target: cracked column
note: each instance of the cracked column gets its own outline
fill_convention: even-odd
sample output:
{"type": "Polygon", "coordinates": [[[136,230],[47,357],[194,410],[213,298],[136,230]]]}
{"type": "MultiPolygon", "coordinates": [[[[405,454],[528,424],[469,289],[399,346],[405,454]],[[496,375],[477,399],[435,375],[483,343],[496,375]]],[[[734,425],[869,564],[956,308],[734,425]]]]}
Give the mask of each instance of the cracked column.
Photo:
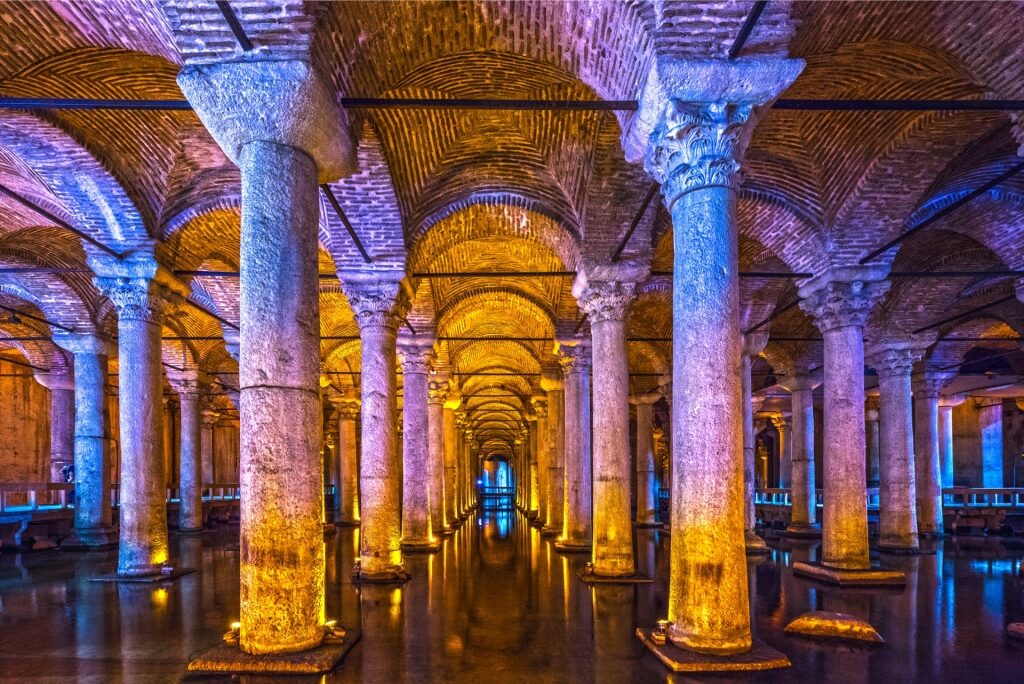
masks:
{"type": "Polygon", "coordinates": [[[56,344],[74,355],[74,471],[75,495],[74,528],[71,536],[63,541],[61,547],[68,549],[104,549],[117,544],[117,531],[112,526],[110,465],[106,441],[106,390],[109,356],[115,347],[111,342],[93,334],[55,334],[53,339],[56,344]]]}
{"type": "Polygon", "coordinates": [[[318,185],[338,178],[352,170],[354,155],[344,113],[337,106],[334,92],[315,72],[308,60],[254,60],[186,65],[177,81],[207,130],[241,171],[241,200],[239,376],[241,518],[240,535],[240,650],[253,655],[294,653],[319,646],[323,642],[324,605],[323,484],[318,253],[318,185]]]}
{"type": "Polygon", "coordinates": [[[655,477],[655,457],[653,413],[653,404],[659,399],[659,395],[633,395],[629,400],[636,408],[636,523],[637,527],[658,527],[656,516],[658,503],[657,496],[657,485],[655,477]]]}
{"type": "Polygon", "coordinates": [[[560,344],[560,362],[565,378],[564,405],[565,416],[564,479],[564,494],[565,500],[561,535],[555,546],[562,551],[589,551],[592,546],[592,482],[590,420],[590,376],[591,358],[589,344],[583,341],[573,340],[560,344]]]}
{"type": "Polygon", "coordinates": [[[398,451],[397,434],[396,344],[398,327],[409,299],[396,278],[386,280],[382,276],[369,274],[358,278],[353,274],[346,274],[343,286],[360,329],[361,347],[361,414],[362,424],[360,470],[360,578],[364,581],[405,581],[408,577],[402,563],[401,540],[402,464],[398,451]]]}
{"type": "Polygon", "coordinates": [[[50,395],[50,483],[65,483],[64,469],[73,464],[74,460],[75,406],[74,382],[71,368],[63,371],[39,372],[34,375],[36,381],[48,390],[50,395]]]}
{"type": "Polygon", "coordinates": [[[753,359],[763,351],[768,339],[767,333],[749,333],[742,336],[741,365],[742,420],[744,480],[744,507],[745,523],[744,532],[746,553],[750,555],[764,555],[770,551],[764,541],[756,532],[756,513],[754,504],[755,484],[755,468],[756,432],[754,426],[754,414],[759,408],[763,400],[753,397],[751,372],[753,359]]]}
{"type": "MultiPolygon", "coordinates": [[[[743,408],[739,298],[738,230],[735,211],[739,164],[751,126],[747,125],[754,105],[766,103],[787,87],[802,70],[803,61],[772,58],[738,61],[662,58],[655,65],[657,80],[651,76],[640,105],[654,127],[645,144],[645,167],[661,185],[664,204],[672,217],[674,254],[673,275],[672,422],[671,549],[668,612],[668,637],[677,647],[722,656],[743,653],[752,648],[744,524],[743,408]]],[[[781,667],[789,663],[779,654],[746,656],[761,667],[781,667]]]]}
{"type": "Polygon", "coordinates": [[[428,470],[430,486],[429,493],[429,502],[432,532],[436,535],[449,535],[452,530],[445,511],[445,472],[444,423],[443,412],[448,390],[448,381],[440,375],[428,383],[428,405],[429,457],[428,470]]]}
{"type": "Polygon", "coordinates": [[[440,546],[433,537],[430,510],[430,454],[428,412],[428,380],[433,351],[433,340],[402,335],[397,347],[403,373],[403,412],[402,489],[402,539],[401,548],[406,551],[436,551],[440,546]]]}
{"type": "Polygon", "coordinates": [[[541,387],[547,392],[547,423],[548,435],[547,440],[548,450],[546,488],[546,507],[545,524],[541,531],[544,536],[555,536],[563,533],[563,518],[565,502],[564,464],[565,454],[565,425],[566,415],[564,393],[564,384],[559,371],[545,373],[541,379],[541,387]]]}
{"type": "Polygon", "coordinates": [[[912,376],[912,385],[914,408],[914,435],[918,531],[921,536],[931,538],[942,536],[944,532],[942,501],[942,478],[940,444],[940,392],[956,375],[948,372],[925,371],[912,376]]]}
{"type": "Polygon", "coordinates": [[[186,292],[147,252],[137,252],[119,260],[105,257],[90,258],[97,287],[112,300],[118,316],[119,419],[120,426],[121,469],[119,526],[120,530],[117,572],[121,575],[134,576],[159,574],[169,559],[163,443],[162,377],[161,370],[161,332],[164,313],[170,299],[186,292]]]}
{"type": "Polygon", "coordinates": [[[821,564],[817,566],[801,563],[794,564],[794,571],[841,584],[896,582],[906,581],[901,573],[872,572],[869,557],[866,488],[864,364],[863,328],[871,307],[888,291],[890,283],[884,280],[888,266],[835,267],[805,282],[799,289],[800,307],[813,318],[823,337],[824,357],[824,526],[821,564]]]}
{"type": "Polygon", "coordinates": [[[548,445],[549,438],[548,425],[548,409],[547,400],[544,395],[533,396],[531,400],[536,418],[537,466],[536,490],[537,494],[537,515],[533,522],[535,527],[542,528],[546,523],[548,490],[547,486],[549,450],[548,445]]]}
{"type": "Polygon", "coordinates": [[[461,404],[462,398],[458,389],[450,384],[443,406],[443,434],[442,443],[444,454],[444,497],[445,519],[451,529],[462,523],[458,518],[457,497],[457,481],[458,471],[457,464],[458,442],[458,434],[456,422],[456,411],[461,404]]]}
{"type": "Polygon", "coordinates": [[[884,342],[871,346],[867,362],[877,371],[879,379],[880,403],[879,417],[880,429],[879,546],[881,550],[899,553],[917,553],[919,548],[916,502],[916,486],[913,433],[913,411],[911,385],[911,376],[914,362],[920,358],[920,352],[909,342],[884,342]]]}
{"type": "Polygon", "coordinates": [[[817,520],[815,464],[815,436],[813,391],[821,382],[821,371],[809,374],[796,374],[780,379],[779,384],[791,393],[791,413],[792,419],[790,457],[791,461],[790,480],[791,519],[786,529],[787,535],[801,537],[821,537],[821,530],[817,520]]]}
{"type": "Polygon", "coordinates": [[[360,414],[360,401],[355,395],[354,388],[349,388],[339,396],[332,397],[331,401],[337,412],[337,464],[338,470],[337,479],[340,488],[339,497],[339,521],[342,526],[357,526],[360,521],[359,476],[358,448],[356,422],[360,414]]]}
{"type": "Polygon", "coordinates": [[[168,368],[167,379],[172,388],[179,395],[180,409],[180,434],[179,515],[178,529],[180,533],[192,533],[201,532],[204,526],[202,502],[201,430],[202,418],[200,410],[200,372],[196,369],[175,370],[168,368]]]}
{"type": "Polygon", "coordinates": [[[629,391],[626,340],[626,314],[635,294],[636,282],[646,277],[648,269],[644,266],[627,265],[623,262],[619,267],[596,267],[578,274],[572,289],[579,306],[588,316],[591,328],[593,364],[593,514],[593,538],[592,564],[593,574],[602,577],[633,577],[636,573],[633,546],[633,526],[631,518],[631,476],[632,462],[629,438],[629,391]]]}

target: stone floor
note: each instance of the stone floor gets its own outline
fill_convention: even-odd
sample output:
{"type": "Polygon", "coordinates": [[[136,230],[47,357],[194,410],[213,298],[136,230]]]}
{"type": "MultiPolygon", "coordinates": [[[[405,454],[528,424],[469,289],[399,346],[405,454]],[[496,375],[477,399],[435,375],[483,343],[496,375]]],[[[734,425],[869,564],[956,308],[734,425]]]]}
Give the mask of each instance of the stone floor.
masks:
{"type": "MultiPolygon", "coordinates": [[[[640,569],[659,578],[653,585],[587,587],[574,574],[586,557],[559,555],[515,514],[493,512],[471,520],[436,555],[407,558],[414,579],[404,588],[369,586],[357,589],[348,580],[359,533],[348,528],[329,541],[328,613],[347,625],[362,621],[365,636],[329,682],[609,682],[702,681],[694,678],[673,678],[634,640],[633,629],[665,615],[668,537],[655,532],[640,532],[640,569]]],[[[1024,580],[1018,575],[1024,544],[1010,540],[948,539],[931,556],[883,558],[885,564],[906,569],[910,580],[905,591],[842,592],[816,587],[791,575],[791,562],[816,556],[816,546],[793,547],[772,540],[772,556],[750,565],[757,635],[792,658],[792,669],[733,679],[780,682],[1024,682],[1024,643],[1008,643],[1002,632],[1007,621],[1024,621],[1024,580]],[[781,633],[786,623],[807,609],[850,611],[869,618],[888,642],[874,649],[797,640],[781,633]]],[[[155,682],[180,681],[190,654],[216,643],[238,611],[237,528],[224,528],[197,538],[177,538],[178,557],[201,570],[163,587],[89,583],[86,578],[113,570],[114,554],[81,555],[50,552],[0,556],[0,681],[155,682]]]]}

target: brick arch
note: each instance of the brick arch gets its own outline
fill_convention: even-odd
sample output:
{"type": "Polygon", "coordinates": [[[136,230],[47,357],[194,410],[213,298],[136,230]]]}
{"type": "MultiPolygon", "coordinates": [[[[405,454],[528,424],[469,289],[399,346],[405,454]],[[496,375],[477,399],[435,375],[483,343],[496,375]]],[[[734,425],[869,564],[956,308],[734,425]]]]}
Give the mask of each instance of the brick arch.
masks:
{"type": "Polygon", "coordinates": [[[491,334],[521,335],[537,337],[554,336],[555,324],[554,313],[542,303],[512,290],[494,287],[479,289],[451,302],[437,313],[437,329],[439,335],[459,335],[486,331],[491,334]]]}
{"type": "Polygon", "coordinates": [[[965,337],[998,337],[1019,336],[1022,332],[1021,326],[1010,325],[1004,318],[991,315],[980,315],[945,328],[936,343],[930,347],[924,358],[927,368],[957,370],[968,353],[975,348],[991,349],[999,353],[1003,351],[1014,353],[1020,349],[1020,343],[1014,341],[985,343],[971,342],[958,342],[946,338],[965,337]]]}
{"type": "MultiPolygon", "coordinates": [[[[21,323],[13,323],[9,321],[9,314],[4,313],[0,318],[0,348],[12,348],[17,350],[33,365],[43,370],[38,372],[55,372],[70,371],[72,365],[67,353],[50,341],[16,341],[7,339],[14,337],[26,337],[45,336],[49,331],[45,325],[23,318],[21,323]]],[[[2,297],[8,306],[12,303],[9,296],[2,297]]]]}

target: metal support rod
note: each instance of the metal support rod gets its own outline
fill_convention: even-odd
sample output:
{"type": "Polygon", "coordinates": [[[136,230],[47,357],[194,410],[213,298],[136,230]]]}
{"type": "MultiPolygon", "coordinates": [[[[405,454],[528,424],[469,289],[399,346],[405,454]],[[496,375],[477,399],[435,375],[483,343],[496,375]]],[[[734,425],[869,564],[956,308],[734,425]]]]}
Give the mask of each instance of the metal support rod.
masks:
{"type": "MultiPolygon", "coordinates": [[[[11,358],[4,355],[0,354],[0,361],[5,361],[20,366],[29,368],[41,372],[46,373],[50,372],[50,369],[37,366],[30,363],[11,358]]],[[[3,343],[3,338],[0,338],[0,343],[3,343]]]]}
{"type": "Polygon", "coordinates": [[[770,322],[782,314],[796,307],[799,303],[800,299],[797,299],[777,309],[770,315],[758,323],[744,331],[744,334],[752,333],[770,322]]]}
{"type": "Polygon", "coordinates": [[[88,243],[110,255],[115,257],[120,258],[121,254],[89,235],[80,230],[12,190],[4,185],[0,184],[0,192],[27,208],[57,225],[65,229],[70,231],[88,243]]]}
{"type": "Polygon", "coordinates": [[[364,262],[368,264],[372,262],[371,258],[363,245],[356,232],[343,210],[329,185],[325,183],[320,185],[320,188],[324,193],[328,201],[343,224],[346,230],[356,246],[362,257],[364,262]]]}
{"type": "Polygon", "coordinates": [[[72,328],[68,327],[28,312],[23,312],[11,307],[1,304],[0,305],[0,310],[8,311],[18,316],[34,320],[70,333],[77,332],[72,328]]]}
{"type": "Polygon", "coordinates": [[[924,228],[992,189],[1024,170],[1024,162],[1020,162],[1010,169],[942,209],[907,229],[901,234],[884,245],[874,250],[860,260],[862,265],[871,261],[924,228]]]}
{"type": "Polygon", "coordinates": [[[1017,299],[1016,295],[1011,294],[994,301],[967,311],[947,318],[932,324],[917,329],[912,332],[915,334],[924,332],[958,320],[1009,301],[1017,299]]]}
{"type": "Polygon", "coordinates": [[[217,0],[216,5],[221,12],[229,26],[236,40],[243,51],[248,52],[252,50],[253,46],[232,8],[226,0],[217,0]]]}
{"type": "Polygon", "coordinates": [[[239,326],[210,311],[199,304],[185,297],[184,301],[199,311],[207,315],[234,330],[240,330],[239,326]]]}
{"type": "Polygon", "coordinates": [[[728,60],[734,60],[738,57],[764,9],[767,4],[767,0],[760,0],[754,3],[741,29],[729,51],[728,56],[728,60]]]}
{"type": "Polygon", "coordinates": [[[657,193],[660,187],[659,183],[653,183],[643,201],[638,211],[631,222],[630,226],[612,255],[611,260],[614,263],[620,260],[621,255],[639,224],[645,214],[651,202],[657,193]]]}

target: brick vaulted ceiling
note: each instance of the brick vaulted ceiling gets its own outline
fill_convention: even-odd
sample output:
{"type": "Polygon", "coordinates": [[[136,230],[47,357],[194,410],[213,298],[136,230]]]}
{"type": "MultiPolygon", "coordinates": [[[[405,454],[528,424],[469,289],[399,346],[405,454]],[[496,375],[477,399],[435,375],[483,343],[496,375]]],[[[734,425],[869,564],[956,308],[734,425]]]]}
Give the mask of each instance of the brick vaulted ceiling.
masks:
{"type": "MultiPolygon", "coordinates": [[[[580,317],[566,276],[417,278],[412,274],[478,271],[573,271],[610,255],[636,216],[653,181],[625,159],[621,143],[631,112],[425,109],[361,109],[348,112],[359,158],[356,173],[330,186],[375,262],[405,268],[415,292],[409,323],[443,337],[528,337],[547,341],[440,342],[438,352],[468,394],[503,411],[525,411],[541,371],[554,365],[554,339],[572,333],[580,317]]],[[[311,58],[342,97],[407,98],[636,99],[655,53],[724,58],[750,10],[752,2],[316,2],[241,0],[232,4],[257,54],[311,58]]],[[[0,184],[47,211],[50,219],[0,195],[0,304],[69,328],[114,333],[111,310],[85,272],[86,244],[63,223],[116,250],[155,238],[157,258],[172,271],[232,271],[238,269],[240,176],[190,111],[0,110],[0,184]],[[60,272],[16,273],[12,269],[41,267],[60,272]]],[[[849,264],[1018,164],[1022,136],[1004,111],[815,112],[772,110],[762,113],[746,156],[738,209],[742,270],[816,273],[831,265],[849,264]]],[[[843,3],[769,2],[742,55],[788,54],[806,59],[806,70],[783,97],[814,99],[1024,99],[1024,50],[1015,29],[1024,23],[1021,3],[843,3]]],[[[238,57],[239,46],[214,2],[105,0],[101,2],[10,2],[0,5],[0,95],[9,97],[182,99],[174,78],[182,64],[238,57]]],[[[1019,174],[943,217],[883,256],[898,271],[1024,269],[1024,174],[1019,174]]],[[[654,388],[670,360],[671,306],[670,279],[672,238],[665,210],[651,203],[626,250],[650,261],[655,274],[643,286],[629,316],[630,354],[631,385],[639,392],[654,388]]],[[[912,331],[1014,293],[1013,277],[897,280],[869,325],[869,333],[882,329],[912,331]]],[[[165,342],[167,363],[196,363],[229,382],[236,367],[220,339],[227,327],[192,306],[170,315],[165,336],[206,338],[165,342]]],[[[337,280],[322,280],[323,367],[337,390],[358,382],[358,331],[337,280]]],[[[1010,300],[937,328],[941,337],[1017,336],[1024,332],[1024,304],[1010,300]]],[[[2,339],[48,336],[54,327],[33,318],[0,318],[0,342],[38,367],[61,367],[69,361],[47,342],[2,339]]],[[[337,215],[322,201],[320,270],[343,276],[362,261],[337,215]]],[[[746,278],[742,284],[744,326],[758,322],[795,298],[795,280],[746,278]]],[[[239,320],[237,279],[186,275],[197,303],[231,323],[239,320]]],[[[764,355],[777,375],[820,363],[820,343],[800,339],[770,342],[764,355]]],[[[938,342],[928,357],[950,366],[979,346],[1006,351],[1016,343],[938,342]]],[[[773,318],[771,333],[787,339],[817,336],[796,306],[773,318]]]]}

